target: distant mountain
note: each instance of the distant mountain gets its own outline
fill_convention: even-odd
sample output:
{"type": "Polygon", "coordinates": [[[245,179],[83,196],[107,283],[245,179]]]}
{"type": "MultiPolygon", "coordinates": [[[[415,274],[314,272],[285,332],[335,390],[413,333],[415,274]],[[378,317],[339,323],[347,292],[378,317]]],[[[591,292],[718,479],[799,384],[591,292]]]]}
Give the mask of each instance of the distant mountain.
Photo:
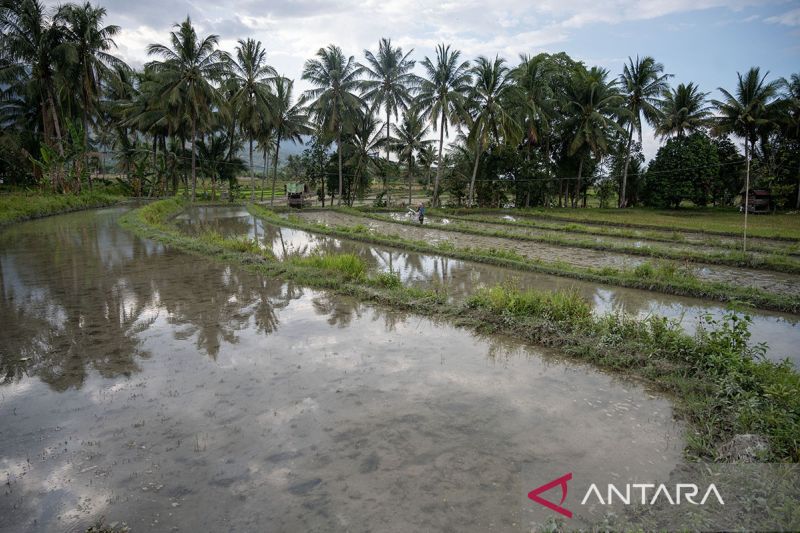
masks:
{"type": "MultiPolygon", "coordinates": [[[[286,163],[286,161],[289,155],[300,155],[308,147],[303,143],[295,143],[288,141],[282,141],[280,145],[279,156],[279,167],[286,163]]],[[[253,159],[253,163],[257,170],[260,169],[263,164],[263,153],[255,150],[254,147],[253,159]]],[[[238,156],[247,164],[249,160],[249,151],[246,142],[244,148],[239,152],[238,156]]],[[[311,139],[306,135],[303,140],[307,142],[311,139]]],[[[272,166],[272,156],[270,156],[269,166],[272,166]]]]}

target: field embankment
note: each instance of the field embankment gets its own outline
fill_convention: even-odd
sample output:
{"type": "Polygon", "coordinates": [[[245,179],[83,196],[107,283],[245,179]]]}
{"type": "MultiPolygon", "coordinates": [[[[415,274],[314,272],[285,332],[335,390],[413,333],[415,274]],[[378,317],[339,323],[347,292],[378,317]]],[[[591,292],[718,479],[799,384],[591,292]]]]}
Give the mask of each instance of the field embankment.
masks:
{"type": "Polygon", "coordinates": [[[113,205],[124,201],[124,197],[99,191],[90,191],[75,195],[70,194],[56,195],[43,195],[36,193],[30,194],[16,193],[0,195],[0,225],[78,210],[113,205]]]}

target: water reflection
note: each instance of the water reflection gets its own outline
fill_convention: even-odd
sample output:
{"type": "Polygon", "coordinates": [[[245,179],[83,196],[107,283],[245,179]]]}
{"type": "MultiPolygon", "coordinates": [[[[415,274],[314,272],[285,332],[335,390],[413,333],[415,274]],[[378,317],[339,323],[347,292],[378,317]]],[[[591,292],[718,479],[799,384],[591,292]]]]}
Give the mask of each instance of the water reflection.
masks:
{"type": "MultiPolygon", "coordinates": [[[[575,289],[592,304],[596,313],[624,312],[639,317],[654,315],[664,316],[679,321],[686,333],[693,334],[705,314],[720,319],[727,311],[726,306],[699,299],[668,295],[655,292],[602,285],[561,277],[514,270],[427,254],[421,254],[345,240],[267,224],[240,207],[192,208],[178,221],[186,231],[214,230],[226,235],[247,235],[258,240],[279,258],[310,254],[316,251],[353,253],[362,258],[373,271],[396,273],[404,283],[425,288],[444,288],[452,301],[465,297],[480,287],[506,283],[547,290],[575,289]]],[[[800,342],[800,321],[796,315],[758,310],[747,310],[754,320],[751,328],[753,344],[765,342],[769,345],[768,357],[778,360],[787,357],[800,367],[800,355],[794,347],[800,342]]]]}
{"type": "Polygon", "coordinates": [[[91,368],[104,377],[128,376],[139,370],[138,360],[150,356],[140,345],[139,334],[161,320],[176,326],[174,336],[186,338],[194,337],[198,351],[216,359],[222,343],[236,344],[238,331],[252,326],[260,334],[269,335],[280,325],[276,310],[302,295],[302,289],[290,283],[266,279],[206,261],[196,261],[191,257],[131,236],[116,224],[120,209],[91,213],[78,213],[19,225],[0,232],[0,318],[3,328],[0,346],[0,377],[3,383],[18,381],[26,375],[36,376],[58,391],[82,387],[91,368]]]}
{"type": "Polygon", "coordinates": [[[25,373],[36,375],[57,390],[82,386],[90,366],[104,376],[129,375],[138,369],[137,358],[147,357],[147,352],[140,350],[136,335],[151,324],[154,317],[148,310],[154,294],[154,287],[148,283],[139,283],[128,274],[128,264],[135,258],[145,259],[162,254],[162,248],[132,238],[118,230],[111,217],[94,219],[94,215],[77,215],[13,226],[0,233],[0,321],[3,325],[4,342],[0,343],[0,369],[4,382],[20,379],[25,373]]]}

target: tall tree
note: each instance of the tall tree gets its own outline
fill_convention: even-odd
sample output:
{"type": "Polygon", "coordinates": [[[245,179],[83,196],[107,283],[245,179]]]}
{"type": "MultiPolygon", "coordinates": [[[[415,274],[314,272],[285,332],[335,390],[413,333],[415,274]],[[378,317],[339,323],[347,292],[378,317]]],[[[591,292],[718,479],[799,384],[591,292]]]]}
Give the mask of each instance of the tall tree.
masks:
{"type": "MultiPolygon", "coordinates": [[[[0,84],[4,85],[3,115],[11,115],[11,120],[23,119],[30,108],[42,117],[35,129],[42,132],[45,144],[55,148],[60,155],[64,156],[64,148],[62,140],[63,124],[56,97],[58,78],[66,63],[65,38],[63,27],[53,22],[53,17],[47,13],[43,4],[37,0],[3,0],[0,4],[0,84]]],[[[52,189],[60,188],[60,172],[52,174],[52,189]]]]}
{"type": "Polygon", "coordinates": [[[660,112],[659,107],[661,95],[667,90],[667,79],[671,76],[663,73],[664,67],[651,56],[641,58],[637,56],[635,61],[629,57],[620,79],[625,100],[623,105],[627,111],[626,116],[629,123],[627,137],[625,162],[623,170],[619,202],[619,208],[625,207],[627,203],[626,197],[627,177],[631,154],[631,148],[634,130],[638,133],[639,142],[642,143],[642,115],[648,124],[655,126],[659,122],[660,112]]]}
{"type": "Polygon", "coordinates": [[[414,164],[415,154],[421,154],[431,145],[432,141],[425,138],[429,135],[429,128],[418,107],[413,106],[404,113],[402,123],[393,126],[393,135],[390,148],[396,152],[400,160],[406,162],[407,168],[408,203],[410,207],[412,200],[412,175],[414,164]]]}
{"type": "Polygon", "coordinates": [[[90,119],[97,114],[102,81],[111,78],[110,67],[124,67],[124,62],[107,52],[117,46],[112,38],[120,32],[119,26],[113,25],[102,26],[106,11],[104,7],[94,7],[87,1],[83,5],[67,4],[59,8],[58,17],[65,22],[66,34],[74,61],[72,82],[77,85],[78,96],[81,104],[81,115],[85,145],[89,147],[89,137],[90,119]]]}
{"type": "Polygon", "coordinates": [[[436,160],[437,155],[436,150],[431,144],[425,146],[418,152],[417,157],[419,163],[425,170],[426,188],[430,188],[431,182],[431,169],[436,160]]]}
{"type": "Polygon", "coordinates": [[[339,202],[340,205],[343,189],[342,156],[342,134],[345,126],[353,121],[364,103],[356,93],[359,87],[363,67],[356,62],[353,56],[346,57],[338,46],[332,44],[325,48],[320,48],[316,54],[317,58],[306,60],[302,77],[317,88],[305,91],[303,100],[309,102],[310,113],[318,123],[324,133],[333,134],[337,143],[338,160],[339,202]]]}
{"type": "Polygon", "coordinates": [[[662,101],[659,105],[661,113],[660,121],[655,128],[656,134],[663,138],[674,136],[681,137],[698,131],[708,124],[712,113],[711,109],[706,100],[708,94],[700,91],[698,86],[691,82],[687,84],[680,83],[678,87],[665,92],[662,101]]]}
{"type": "Polygon", "coordinates": [[[274,68],[266,63],[266,52],[262,47],[262,42],[249,38],[245,40],[239,40],[236,48],[235,59],[231,65],[231,74],[237,89],[233,95],[231,104],[241,129],[247,136],[249,143],[249,165],[251,177],[251,200],[255,200],[255,173],[253,163],[253,143],[256,136],[263,128],[263,124],[272,120],[273,99],[270,91],[269,84],[275,82],[277,78],[277,73],[274,68]]]}
{"type": "Polygon", "coordinates": [[[271,122],[264,122],[256,137],[257,142],[256,149],[262,152],[263,158],[262,181],[262,188],[260,198],[262,202],[264,199],[264,190],[266,185],[266,181],[268,177],[268,157],[275,149],[275,133],[271,122]]]}
{"type": "Polygon", "coordinates": [[[720,133],[729,133],[744,139],[746,165],[743,244],[743,251],[746,252],[747,232],[747,219],[749,199],[751,157],[758,134],[759,129],[775,119],[773,107],[780,93],[780,80],[766,81],[769,71],[762,76],[758,67],[752,67],[744,76],[737,72],[738,80],[737,85],[734,91],[735,95],[723,88],[717,88],[724,95],[722,100],[711,101],[717,109],[716,130],[720,133]]]}
{"type": "MultiPolygon", "coordinates": [[[[368,79],[362,81],[363,99],[372,105],[372,109],[384,109],[386,114],[386,157],[388,162],[390,156],[391,118],[397,120],[400,112],[405,111],[410,104],[413,90],[417,84],[416,76],[412,72],[416,61],[409,59],[413,49],[404,55],[401,47],[392,47],[390,39],[382,38],[379,43],[377,55],[368,50],[364,50],[366,61],[364,68],[364,73],[368,79]]],[[[384,192],[388,187],[386,172],[384,172],[384,192]]]]}
{"type": "MultiPolygon", "coordinates": [[[[786,127],[789,138],[793,139],[796,143],[800,143],[800,74],[794,72],[788,80],[783,80],[786,93],[787,112],[785,116],[786,120],[786,127]]],[[[797,193],[795,209],[800,209],[800,165],[797,170],[797,193]]]]}
{"type": "Polygon", "coordinates": [[[275,137],[275,141],[273,167],[272,194],[270,201],[270,205],[274,204],[277,171],[280,143],[285,140],[295,143],[302,142],[302,135],[310,134],[312,130],[308,124],[306,112],[301,104],[293,102],[293,81],[283,77],[277,77],[274,84],[275,90],[274,104],[271,123],[273,133],[275,137]]]}
{"type": "Polygon", "coordinates": [[[188,16],[185,22],[172,26],[178,30],[170,33],[170,46],[159,44],[150,44],[147,48],[148,55],[162,58],[147,64],[158,76],[160,86],[158,90],[159,96],[170,104],[179,104],[182,114],[189,115],[192,152],[191,157],[192,188],[191,198],[194,202],[196,195],[196,150],[198,126],[210,118],[212,107],[220,104],[220,97],[213,83],[220,81],[226,73],[230,58],[226,53],[218,49],[218,35],[212,35],[199,38],[188,16]]]}
{"type": "Polygon", "coordinates": [[[554,113],[555,96],[551,86],[554,80],[554,74],[552,64],[546,54],[539,54],[533,57],[523,53],[520,57],[521,62],[510,74],[514,82],[511,100],[515,114],[523,132],[523,143],[526,148],[526,158],[530,159],[533,148],[540,145],[543,149],[543,156],[546,172],[550,172],[550,159],[549,140],[546,136],[550,131],[551,120],[554,113]]]}
{"type": "Polygon", "coordinates": [[[350,171],[345,187],[347,204],[351,206],[356,195],[367,189],[369,182],[370,169],[380,169],[380,159],[378,155],[379,151],[386,142],[382,132],[382,128],[378,120],[368,107],[364,106],[357,114],[343,141],[343,150],[347,158],[345,163],[350,171]]]}
{"type": "Polygon", "coordinates": [[[518,141],[518,136],[521,130],[510,111],[512,103],[509,97],[512,90],[512,82],[504,59],[497,57],[493,61],[480,55],[471,70],[474,84],[469,96],[469,107],[473,114],[468,138],[475,146],[475,157],[468,195],[469,206],[473,206],[476,175],[485,140],[490,139],[499,144],[502,137],[508,142],[518,141]]]}
{"type": "Polygon", "coordinates": [[[578,173],[574,191],[573,207],[576,207],[582,186],[582,172],[586,155],[592,154],[598,159],[608,153],[610,143],[614,136],[626,133],[615,120],[623,111],[622,107],[624,100],[614,81],[608,81],[608,70],[594,67],[588,71],[582,68],[577,68],[567,88],[565,110],[569,113],[567,121],[567,129],[570,133],[569,155],[578,155],[578,173]]]}
{"type": "Polygon", "coordinates": [[[469,61],[460,61],[461,51],[451,49],[450,45],[438,44],[435,61],[426,57],[422,64],[426,74],[420,82],[420,89],[418,101],[434,128],[439,130],[439,142],[437,171],[434,183],[433,202],[434,206],[439,205],[439,191],[443,162],[443,141],[448,129],[448,124],[459,121],[459,116],[463,111],[465,98],[470,89],[471,78],[469,70],[469,61]]]}

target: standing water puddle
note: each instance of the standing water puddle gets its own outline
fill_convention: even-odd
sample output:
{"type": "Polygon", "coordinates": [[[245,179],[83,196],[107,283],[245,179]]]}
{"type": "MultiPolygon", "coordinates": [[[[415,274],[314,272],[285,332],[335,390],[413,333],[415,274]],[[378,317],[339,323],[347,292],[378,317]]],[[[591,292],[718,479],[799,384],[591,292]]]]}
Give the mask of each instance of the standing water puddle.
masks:
{"type": "MultiPolygon", "coordinates": [[[[703,316],[710,315],[719,320],[726,312],[725,307],[700,299],[661,294],[649,291],[603,285],[550,275],[521,271],[433,255],[422,254],[335,238],[267,224],[240,207],[203,207],[190,209],[176,219],[181,226],[189,231],[212,229],[226,235],[248,235],[272,250],[279,259],[295,254],[303,255],[316,251],[353,253],[361,257],[373,271],[396,273],[404,283],[422,287],[444,286],[451,298],[461,299],[481,286],[491,286],[511,281],[523,288],[551,290],[574,288],[591,303],[598,315],[620,310],[639,317],[657,315],[679,320],[686,333],[694,333],[703,316]]],[[[748,310],[753,320],[751,343],[768,343],[768,357],[778,360],[788,357],[800,368],[800,353],[796,348],[800,341],[800,318],[794,315],[760,310],[748,310]]]]}
{"type": "Polygon", "coordinates": [[[0,472],[5,483],[0,501],[0,530],[17,532],[49,530],[82,531],[99,517],[126,522],[135,531],[475,530],[520,530],[521,497],[540,483],[524,477],[538,465],[663,480],[680,461],[683,441],[668,401],[649,394],[641,387],[501,337],[484,337],[429,319],[382,309],[263,277],[196,256],[189,256],[134,237],[115,224],[122,208],[72,214],[19,224],[0,232],[1,315],[0,472]]]}

